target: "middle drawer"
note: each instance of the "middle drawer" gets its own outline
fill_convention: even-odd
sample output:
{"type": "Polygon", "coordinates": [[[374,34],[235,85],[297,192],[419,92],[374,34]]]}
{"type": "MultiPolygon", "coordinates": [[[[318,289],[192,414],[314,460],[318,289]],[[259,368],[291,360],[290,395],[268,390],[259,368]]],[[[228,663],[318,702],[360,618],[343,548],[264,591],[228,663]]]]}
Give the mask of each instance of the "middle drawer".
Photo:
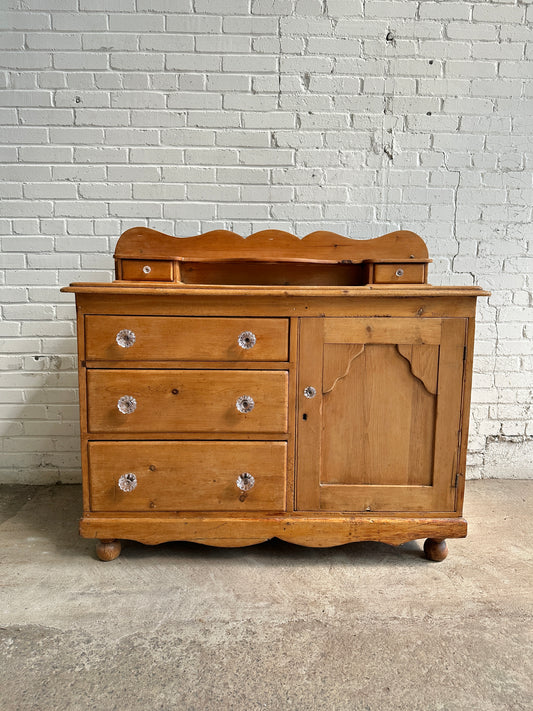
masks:
{"type": "Polygon", "coordinates": [[[87,371],[88,429],[90,433],[122,432],[129,433],[224,432],[283,433],[287,432],[288,384],[288,373],[284,371],[172,370],[116,370],[96,369],[87,371]]]}

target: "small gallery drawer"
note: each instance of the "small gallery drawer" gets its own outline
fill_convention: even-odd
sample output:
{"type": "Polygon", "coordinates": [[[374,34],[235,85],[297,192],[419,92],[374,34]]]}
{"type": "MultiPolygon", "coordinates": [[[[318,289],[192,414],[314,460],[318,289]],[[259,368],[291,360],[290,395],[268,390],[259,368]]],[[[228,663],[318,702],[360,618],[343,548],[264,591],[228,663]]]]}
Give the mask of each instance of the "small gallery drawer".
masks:
{"type": "Polygon", "coordinates": [[[173,261],[149,260],[122,260],[121,269],[122,267],[122,280],[131,281],[173,281],[173,261]]]}
{"type": "Polygon", "coordinates": [[[288,357],[288,319],[278,318],[229,318],[203,317],[86,315],[85,320],[86,360],[153,361],[157,360],[236,361],[286,361],[288,357]]]}
{"type": "Polygon", "coordinates": [[[88,427],[90,432],[155,433],[190,432],[283,433],[287,432],[288,376],[287,371],[197,370],[139,370],[119,369],[115,370],[95,369],[87,371],[88,427]]]}
{"type": "Polygon", "coordinates": [[[405,263],[376,263],[373,265],[374,273],[373,279],[374,283],[425,283],[425,273],[426,265],[418,263],[417,264],[405,263]]]}
{"type": "Polygon", "coordinates": [[[286,453],[286,442],[213,442],[197,441],[167,442],[110,442],[89,442],[90,505],[92,511],[281,511],[285,510],[286,453]]]}

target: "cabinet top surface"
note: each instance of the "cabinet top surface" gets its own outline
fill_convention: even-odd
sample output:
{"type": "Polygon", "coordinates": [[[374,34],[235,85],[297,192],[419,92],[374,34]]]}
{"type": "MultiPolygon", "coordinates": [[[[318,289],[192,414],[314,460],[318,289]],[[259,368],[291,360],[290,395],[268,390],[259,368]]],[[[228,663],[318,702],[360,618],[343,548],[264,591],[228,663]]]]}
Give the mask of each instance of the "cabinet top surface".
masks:
{"type": "Polygon", "coordinates": [[[218,297],[222,296],[273,297],[354,297],[363,298],[396,297],[419,297],[468,296],[477,297],[491,294],[478,286],[435,286],[427,284],[407,285],[403,286],[386,284],[359,286],[247,286],[243,287],[233,286],[184,285],[152,282],[144,284],[133,282],[114,281],[109,283],[95,282],[75,282],[61,289],[62,292],[86,294],[166,296],[193,296],[218,297]]]}

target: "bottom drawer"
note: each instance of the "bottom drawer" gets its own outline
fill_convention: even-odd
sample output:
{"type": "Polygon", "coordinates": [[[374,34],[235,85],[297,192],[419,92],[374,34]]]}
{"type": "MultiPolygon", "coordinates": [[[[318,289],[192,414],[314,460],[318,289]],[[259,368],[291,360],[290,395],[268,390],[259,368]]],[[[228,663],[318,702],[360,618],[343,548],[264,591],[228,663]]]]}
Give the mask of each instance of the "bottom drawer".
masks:
{"type": "Polygon", "coordinates": [[[89,458],[90,504],[92,511],[285,511],[286,457],[287,444],[283,442],[234,442],[176,441],[110,442],[90,442],[88,446],[89,458]]]}

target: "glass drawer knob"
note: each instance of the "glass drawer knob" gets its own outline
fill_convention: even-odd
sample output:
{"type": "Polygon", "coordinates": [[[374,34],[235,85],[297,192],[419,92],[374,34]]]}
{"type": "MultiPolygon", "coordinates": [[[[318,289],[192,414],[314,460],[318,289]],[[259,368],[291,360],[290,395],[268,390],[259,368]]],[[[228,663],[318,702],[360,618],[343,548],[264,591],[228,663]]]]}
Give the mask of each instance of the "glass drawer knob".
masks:
{"type": "Polygon", "coordinates": [[[397,269],[395,273],[397,277],[402,277],[404,274],[404,270],[400,268],[398,269],[397,269]]]}
{"type": "Polygon", "coordinates": [[[131,347],[135,343],[136,337],[134,332],[127,329],[123,329],[117,333],[116,338],[117,343],[120,347],[127,348],[131,347]]]}
{"type": "Polygon", "coordinates": [[[145,265],[142,270],[144,274],[150,274],[152,270],[150,266],[149,265],[145,265]]]}
{"type": "Polygon", "coordinates": [[[243,491],[248,491],[254,487],[255,483],[255,479],[250,473],[246,472],[239,475],[236,481],[236,484],[239,489],[243,491]]]}
{"type": "Polygon", "coordinates": [[[254,333],[250,331],[244,331],[239,335],[238,339],[238,343],[241,348],[246,349],[251,349],[256,343],[256,337],[254,333]]]}
{"type": "Polygon", "coordinates": [[[304,396],[309,399],[314,398],[316,394],[316,390],[315,388],[311,386],[307,386],[304,390],[304,396]]]}
{"type": "Polygon", "coordinates": [[[117,403],[117,406],[120,412],[124,414],[129,414],[135,411],[137,404],[136,399],[132,396],[126,395],[121,397],[120,397],[117,403]]]}
{"type": "Polygon", "coordinates": [[[253,410],[255,405],[254,401],[252,397],[247,395],[242,395],[237,399],[236,403],[236,407],[239,412],[243,413],[247,413],[253,410]]]}
{"type": "Polygon", "coordinates": [[[122,491],[127,492],[131,492],[136,488],[137,484],[137,476],[133,473],[128,473],[121,476],[118,481],[118,486],[122,491]]]}

